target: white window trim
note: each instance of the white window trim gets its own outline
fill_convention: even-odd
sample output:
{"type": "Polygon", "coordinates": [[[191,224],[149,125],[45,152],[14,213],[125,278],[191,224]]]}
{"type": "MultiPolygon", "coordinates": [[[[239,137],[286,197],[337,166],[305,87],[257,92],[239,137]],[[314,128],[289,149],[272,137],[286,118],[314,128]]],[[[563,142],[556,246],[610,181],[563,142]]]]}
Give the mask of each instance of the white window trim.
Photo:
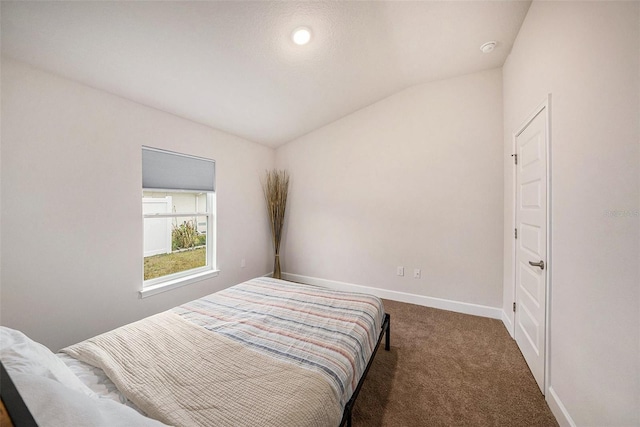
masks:
{"type": "MultiPolygon", "coordinates": [[[[140,298],[144,298],[214,277],[218,276],[220,271],[216,267],[216,246],[217,240],[215,232],[217,228],[215,222],[217,217],[214,213],[216,210],[216,200],[214,192],[207,192],[207,208],[205,213],[183,214],[155,214],[143,215],[143,218],[166,217],[197,216],[205,216],[208,218],[207,223],[207,265],[202,267],[175,273],[148,280],[143,280],[142,288],[139,292],[140,298]]],[[[166,192],[180,192],[180,190],[168,189],[164,190],[152,189],[143,189],[143,191],[166,192]]],[[[185,191],[190,193],[193,191],[185,191]]]]}
{"type": "Polygon", "coordinates": [[[219,270],[208,270],[171,280],[161,282],[157,284],[144,287],[141,291],[139,291],[140,298],[145,298],[151,296],[174,289],[218,276],[220,272],[219,270]]]}

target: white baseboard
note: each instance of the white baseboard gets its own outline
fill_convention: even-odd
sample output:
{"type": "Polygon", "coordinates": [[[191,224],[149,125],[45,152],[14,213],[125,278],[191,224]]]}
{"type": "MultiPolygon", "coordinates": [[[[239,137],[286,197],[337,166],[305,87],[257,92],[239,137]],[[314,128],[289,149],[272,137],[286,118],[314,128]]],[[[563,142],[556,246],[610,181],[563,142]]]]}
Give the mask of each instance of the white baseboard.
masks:
{"type": "Polygon", "coordinates": [[[386,299],[440,309],[467,314],[496,319],[502,319],[502,309],[498,308],[431,297],[396,291],[324,279],[282,272],[282,279],[308,284],[321,286],[333,289],[367,293],[386,299]]]}
{"type": "Polygon", "coordinates": [[[550,408],[556,419],[561,427],[576,427],[576,425],[569,414],[569,413],[555,392],[552,386],[549,386],[548,391],[546,395],[546,400],[550,408]]]}
{"type": "Polygon", "coordinates": [[[503,310],[501,312],[501,319],[510,336],[515,339],[514,334],[513,323],[509,314],[503,310]]]}

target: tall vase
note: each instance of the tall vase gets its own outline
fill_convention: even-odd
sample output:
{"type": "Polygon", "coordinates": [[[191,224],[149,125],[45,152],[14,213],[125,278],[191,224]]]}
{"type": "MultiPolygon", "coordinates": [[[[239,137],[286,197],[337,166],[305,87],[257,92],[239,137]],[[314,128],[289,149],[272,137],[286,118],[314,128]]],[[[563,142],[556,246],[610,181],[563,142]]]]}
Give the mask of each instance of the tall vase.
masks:
{"type": "Polygon", "coordinates": [[[273,272],[273,278],[280,279],[281,279],[281,269],[279,255],[280,254],[276,253],[275,256],[273,272]]]}

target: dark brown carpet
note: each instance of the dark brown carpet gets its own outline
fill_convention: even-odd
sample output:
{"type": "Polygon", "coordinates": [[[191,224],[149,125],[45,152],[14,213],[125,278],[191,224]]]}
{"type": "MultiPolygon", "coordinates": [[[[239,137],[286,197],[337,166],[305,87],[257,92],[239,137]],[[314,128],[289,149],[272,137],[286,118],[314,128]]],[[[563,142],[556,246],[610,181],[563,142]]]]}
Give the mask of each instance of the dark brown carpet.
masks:
{"type": "Polygon", "coordinates": [[[515,342],[511,338],[501,321],[384,300],[385,309],[391,316],[391,351],[385,351],[383,340],[354,407],[353,427],[400,426],[558,426],[548,407],[515,342]]]}

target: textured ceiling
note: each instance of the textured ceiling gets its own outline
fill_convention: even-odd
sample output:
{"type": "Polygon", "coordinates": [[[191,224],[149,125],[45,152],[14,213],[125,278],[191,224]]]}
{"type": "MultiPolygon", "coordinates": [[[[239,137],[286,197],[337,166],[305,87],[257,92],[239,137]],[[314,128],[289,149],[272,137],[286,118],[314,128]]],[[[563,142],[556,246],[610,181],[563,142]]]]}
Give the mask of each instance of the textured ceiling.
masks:
{"type": "Polygon", "coordinates": [[[3,2],[1,13],[2,53],[6,55],[135,101],[270,146],[278,146],[412,85],[502,66],[530,5],[530,1],[322,2],[3,2]],[[307,46],[295,46],[290,37],[292,30],[302,25],[311,27],[313,39],[307,46]],[[482,54],[478,47],[488,40],[498,40],[498,46],[492,54],[482,54]]]}

